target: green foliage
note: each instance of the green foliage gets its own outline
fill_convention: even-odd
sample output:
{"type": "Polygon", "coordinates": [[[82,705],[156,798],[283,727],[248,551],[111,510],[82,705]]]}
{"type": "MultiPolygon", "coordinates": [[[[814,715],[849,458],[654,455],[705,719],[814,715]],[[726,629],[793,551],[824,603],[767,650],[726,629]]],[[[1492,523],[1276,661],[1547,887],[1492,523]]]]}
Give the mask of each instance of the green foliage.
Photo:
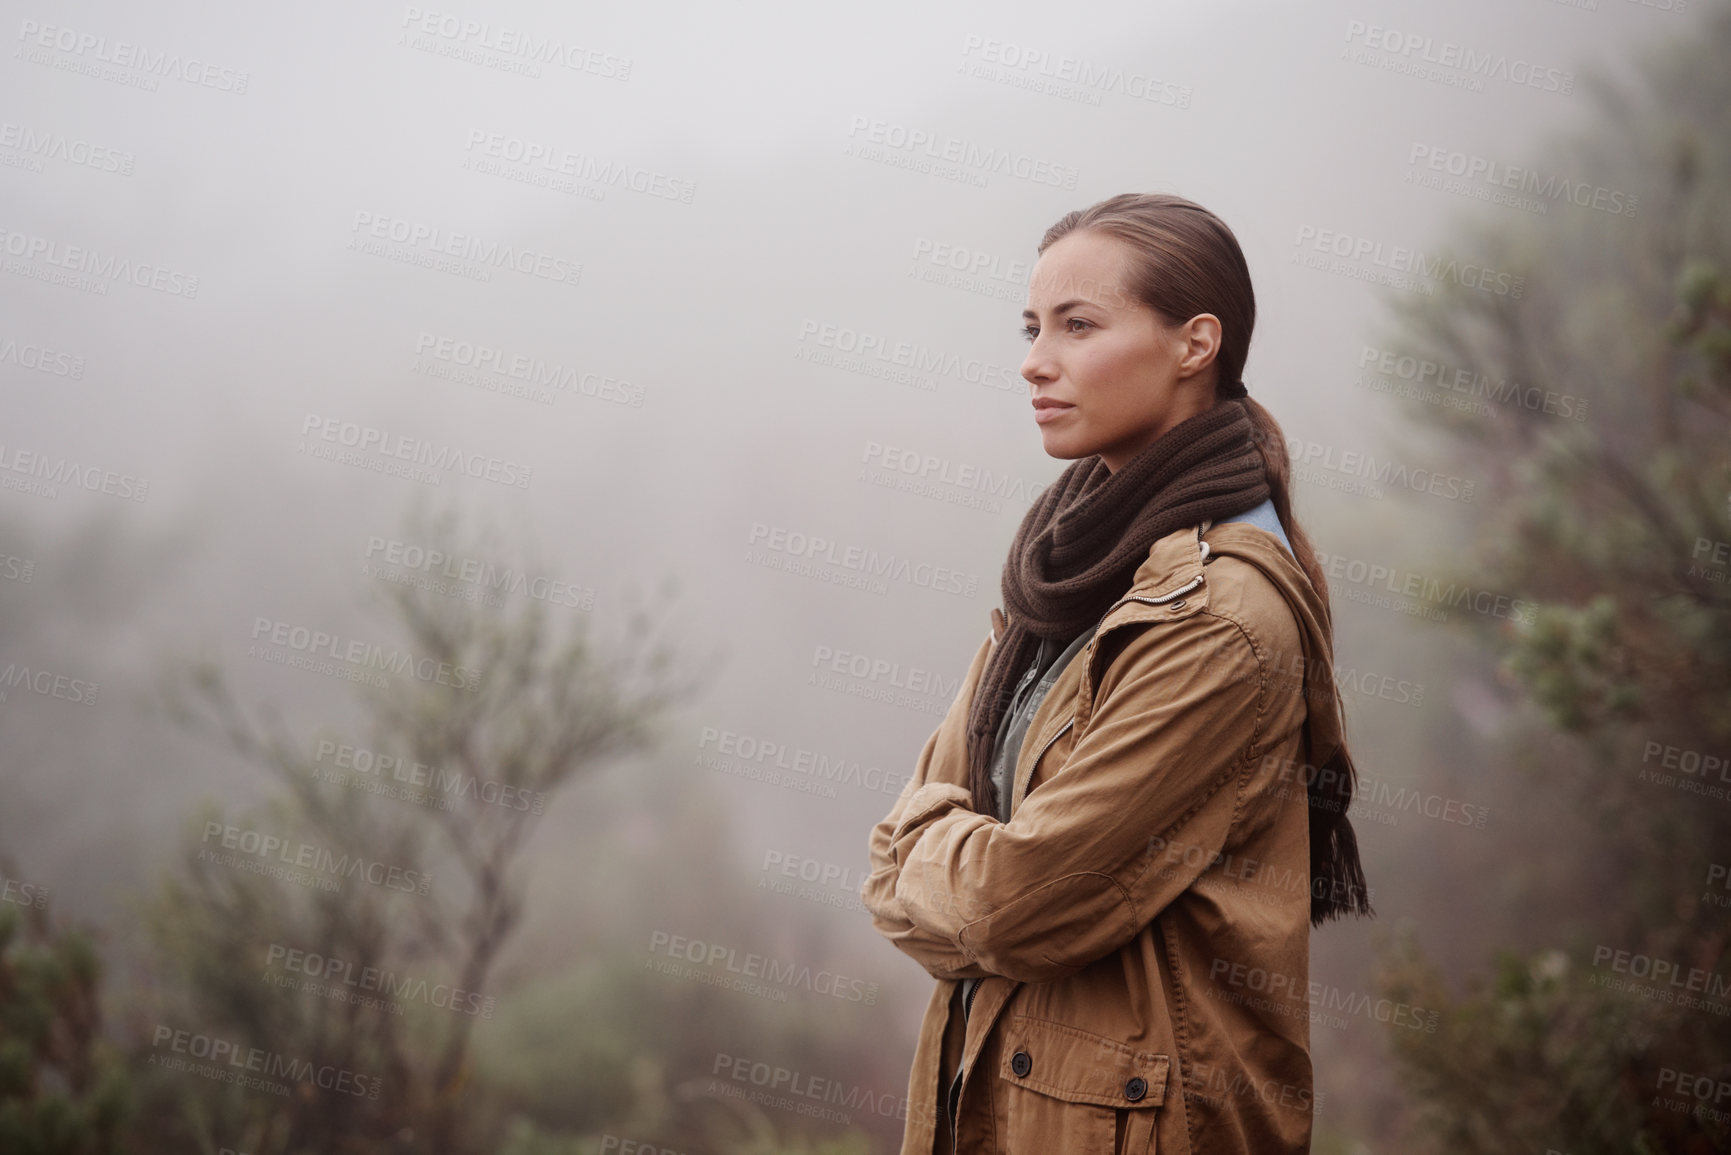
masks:
{"type": "MultiPolygon", "coordinates": [[[[716,1125],[700,1150],[718,1155],[873,1155],[869,1137],[858,1131],[850,1131],[838,1137],[815,1140],[801,1134],[780,1132],[762,1111],[752,1107],[738,1117],[716,1125]]],[[[584,1137],[554,1134],[542,1130],[530,1119],[518,1115],[508,1123],[497,1155],[604,1155],[605,1150],[619,1151],[621,1143],[606,1147],[606,1137],[584,1137]]]]}
{"type": "Polygon", "coordinates": [[[1517,625],[1517,636],[1508,643],[1505,668],[1526,685],[1536,702],[1544,708],[1553,724],[1563,730],[1582,731],[1604,724],[1609,718],[1638,716],[1642,687],[1625,660],[1625,653],[1617,642],[1617,605],[1610,595],[1598,595],[1582,607],[1554,604],[1541,605],[1530,625],[1517,625]]]}
{"type": "MultiPolygon", "coordinates": [[[[1506,768],[1523,767],[1536,788],[1514,834],[1528,858],[1559,854],[1580,865],[1557,883],[1577,891],[1589,876],[1610,882],[1568,917],[1535,903],[1529,929],[1570,946],[1497,952],[1492,969],[1457,998],[1409,937],[1382,952],[1380,982],[1387,995],[1443,1009],[1435,1035],[1393,1031],[1386,1038],[1438,1152],[1731,1152],[1727,1116],[1700,1109],[1691,1088],[1731,1078],[1731,890],[1714,887],[1712,868],[1731,864],[1731,781],[1702,768],[1731,745],[1731,128],[1731,4],[1703,14],[1696,34],[1649,57],[1639,86],[1595,82],[1600,101],[1590,127],[1548,146],[1536,167],[1642,193],[1637,217],[1561,209],[1533,218],[1493,210],[1478,224],[1476,245],[1529,274],[1519,299],[1459,288],[1403,307],[1385,345],[1577,401],[1582,420],[1505,399],[1459,410],[1411,400],[1414,424],[1444,433],[1456,471],[1493,479],[1489,501],[1474,511],[1473,549],[1447,566],[1476,588],[1500,589],[1537,607],[1526,621],[1477,621],[1467,626],[1513,692],[1501,748],[1506,768]],[[1664,961],[1713,994],[1701,1007],[1673,985],[1611,966],[1615,952],[1664,961]],[[1597,842],[1550,840],[1543,815],[1564,804],[1595,819],[1597,842]],[[1549,740],[1559,732],[1585,740],[1572,746],[1549,740]]],[[[1463,893],[1495,893],[1495,865],[1454,880],[1463,893]]]]}
{"type": "Polygon", "coordinates": [[[734,869],[693,869],[691,864],[728,862],[731,841],[716,821],[715,796],[676,765],[657,765],[620,781],[621,794],[590,816],[598,832],[586,860],[605,864],[606,912],[583,919],[586,950],[508,993],[486,1035],[477,1038],[476,1061],[520,1128],[532,1124],[536,1135],[596,1140],[608,1134],[691,1155],[727,1150],[730,1143],[770,1144],[770,1150],[810,1150],[820,1136],[853,1129],[873,1135],[879,1150],[900,1133],[911,1039],[882,1003],[870,1006],[794,990],[784,1003],[659,971],[649,947],[653,928],[671,928],[756,949],[797,951],[815,966],[831,958],[828,912],[761,890],[734,869]],[[727,1074],[733,1060],[761,1060],[823,1080],[837,1098],[819,1103],[846,1118],[801,1116],[788,1106],[753,1103],[736,1095],[763,1089],[727,1074]],[[633,838],[616,815],[655,816],[658,834],[651,840],[633,838]],[[666,854],[668,845],[688,848],[678,856],[666,854]]]}
{"type": "Polygon", "coordinates": [[[1646,1110],[1635,1096],[1612,1093],[1620,1085],[1640,1083],[1655,1039],[1665,1027],[1666,1008],[1594,985],[1592,972],[1572,966],[1566,953],[1552,949],[1524,957],[1506,951],[1497,953],[1493,974],[1460,999],[1452,998],[1441,975],[1426,961],[1408,934],[1382,955],[1380,981],[1387,996],[1440,1012],[1436,1034],[1394,1029],[1388,1036],[1412,1092],[1424,1103],[1423,1120],[1439,1150],[1493,1153],[1500,1155],[1556,1150],[1575,1155],[1606,1155],[1665,1150],[1645,1121],[1646,1110]]]}
{"type": "MultiPolygon", "coordinates": [[[[175,1070],[152,1069],[143,1135],[195,1149],[247,1139],[251,1155],[382,1151],[444,1155],[489,1149],[498,1114],[471,1051],[472,1034],[498,1003],[498,960],[524,921],[529,840],[558,795],[615,759],[650,747],[661,713],[683,692],[665,647],[654,646],[640,615],[615,656],[591,642],[588,622],[574,617],[553,629],[545,603],[531,598],[494,607],[396,584],[381,596],[410,651],[459,676],[424,681],[404,674],[357,690],[365,734],[295,733],[239,704],[217,667],[198,664],[167,684],[170,716],[214,736],[241,761],[266,774],[273,789],[261,805],[222,811],[210,805],[188,821],[181,858],[145,905],[143,917],[166,973],[148,1028],[185,1029],[298,1062],[347,1072],[374,1091],[360,1095],[301,1080],[285,1098],[175,1070]],[[400,778],[320,755],[351,743],[399,759],[400,778]],[[277,840],[261,854],[210,836],[212,830],[277,840]]],[[[409,524],[406,539],[431,542],[449,557],[500,557],[496,544],[467,540],[449,513],[432,524],[409,524]]]]}
{"type": "Polygon", "coordinates": [[[106,1155],[121,1151],[121,1131],[131,1108],[131,1087],[123,1065],[100,1033],[99,960],[89,937],[74,931],[54,932],[40,908],[0,904],[0,1150],[12,1155],[106,1155]]]}

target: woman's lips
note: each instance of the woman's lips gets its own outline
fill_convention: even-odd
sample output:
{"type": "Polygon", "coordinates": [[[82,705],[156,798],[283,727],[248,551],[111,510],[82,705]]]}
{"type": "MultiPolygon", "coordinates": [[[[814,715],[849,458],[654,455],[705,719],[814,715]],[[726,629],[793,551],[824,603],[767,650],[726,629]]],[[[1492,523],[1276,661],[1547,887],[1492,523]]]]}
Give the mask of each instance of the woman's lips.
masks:
{"type": "Polygon", "coordinates": [[[1044,424],[1049,423],[1061,417],[1074,409],[1074,405],[1062,404],[1051,404],[1035,408],[1035,419],[1037,423],[1044,424]]]}

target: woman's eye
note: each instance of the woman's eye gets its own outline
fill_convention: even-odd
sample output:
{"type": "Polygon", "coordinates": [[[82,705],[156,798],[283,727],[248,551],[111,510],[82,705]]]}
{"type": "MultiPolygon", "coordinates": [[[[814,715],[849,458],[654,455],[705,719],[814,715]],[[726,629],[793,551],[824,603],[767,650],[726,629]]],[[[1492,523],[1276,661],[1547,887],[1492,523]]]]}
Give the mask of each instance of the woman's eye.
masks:
{"type": "MultiPolygon", "coordinates": [[[[1037,328],[1031,325],[1023,327],[1017,331],[1031,342],[1036,339],[1038,332],[1037,328]]],[[[1076,325],[1091,326],[1090,322],[1078,317],[1071,317],[1066,320],[1066,325],[1076,325]]],[[[1078,331],[1072,328],[1071,332],[1078,331]]]]}

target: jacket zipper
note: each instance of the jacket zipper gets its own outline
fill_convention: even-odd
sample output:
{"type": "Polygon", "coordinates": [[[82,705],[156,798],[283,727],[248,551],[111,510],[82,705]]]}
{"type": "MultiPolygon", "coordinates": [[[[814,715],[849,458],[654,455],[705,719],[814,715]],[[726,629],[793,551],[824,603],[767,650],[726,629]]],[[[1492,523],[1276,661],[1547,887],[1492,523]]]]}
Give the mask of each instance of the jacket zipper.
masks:
{"type": "Polygon", "coordinates": [[[1203,582],[1203,575],[1199,574],[1183,586],[1158,596],[1129,595],[1114,604],[1113,608],[1131,600],[1155,605],[1164,604],[1173,600],[1195,588],[1203,582]]]}
{"type": "Polygon", "coordinates": [[[1033,765],[1036,765],[1053,743],[1071,727],[1074,721],[1073,715],[1052,735],[1042,747],[1037,755],[1033,765]]]}
{"type": "MultiPolygon", "coordinates": [[[[1072,716],[1047,741],[1036,756],[1035,765],[1054,742],[1072,726],[1074,719],[1072,716]]],[[[947,1092],[944,1105],[949,1118],[952,1143],[950,1148],[955,1149],[957,1137],[958,1121],[956,1113],[949,1110],[949,1096],[947,1092]]],[[[982,981],[976,980],[964,999],[964,1022],[966,1022],[971,1011],[971,1004],[977,996],[982,981]]],[[[952,1083],[951,1091],[963,1079],[964,1069],[959,1069],[952,1083]]]]}
{"type": "MultiPolygon", "coordinates": [[[[949,1121],[949,1126],[951,1134],[951,1151],[954,1152],[957,1145],[957,1139],[958,1123],[955,1117],[955,1112],[952,1111],[949,1121]]],[[[957,1079],[959,1080],[962,1072],[958,1071],[957,1079]]],[[[946,1108],[949,1106],[946,1101],[946,1108]]]]}
{"type": "Polygon", "coordinates": [[[1030,779],[1032,772],[1032,768],[1037,766],[1039,761],[1050,747],[1060,737],[1073,726],[1074,718],[1073,714],[1046,742],[1037,754],[1030,768],[1030,779]]]}
{"type": "MultiPolygon", "coordinates": [[[[954,1091],[963,1078],[965,1067],[959,1067],[952,1081],[951,1087],[946,1090],[943,1106],[949,1120],[951,1135],[951,1150],[955,1149],[957,1137],[958,1122],[956,1118],[956,1111],[951,1109],[950,1104],[954,1091]]],[[[966,995],[964,1002],[964,1022],[966,1022],[971,1011],[971,1005],[977,995],[983,980],[974,980],[973,985],[966,995]]]]}
{"type": "MultiPolygon", "coordinates": [[[[965,1073],[965,1065],[961,1065],[958,1069],[944,1095],[942,1107],[948,1120],[951,1137],[951,1150],[954,1151],[957,1141],[959,1101],[956,1093],[965,1073]]],[[[971,1008],[971,1004],[979,988],[980,980],[976,980],[965,999],[964,1006],[964,1022],[966,1022],[971,1008]]]]}
{"type": "MultiPolygon", "coordinates": [[[[1112,609],[1130,600],[1159,605],[1169,602],[1197,587],[1204,580],[1201,574],[1183,586],[1162,595],[1154,596],[1129,595],[1115,603],[1112,609]]],[[[951,1086],[946,1092],[943,1105],[949,1118],[952,1152],[956,1147],[958,1127],[959,1100],[955,1111],[950,1109],[951,1092],[964,1078],[965,1066],[957,1071],[951,1086]]],[[[1073,715],[1044,743],[1033,762],[1034,767],[1057,740],[1072,727],[1074,720],[1073,715]]],[[[1014,712],[1033,673],[1031,669],[1024,675],[1013,692],[1008,712],[1014,712]]],[[[976,981],[964,999],[964,1022],[968,1020],[972,1004],[980,988],[980,981],[976,981]]]]}
{"type": "MultiPolygon", "coordinates": [[[[949,1118],[952,1152],[956,1147],[959,1122],[956,1116],[959,1112],[959,1099],[957,1103],[957,1110],[950,1110],[950,1094],[965,1076],[965,1066],[957,1070],[950,1089],[946,1092],[943,1106],[949,1118]]],[[[1057,739],[1070,729],[1074,721],[1073,715],[1044,743],[1034,761],[1035,766],[1057,739]]],[[[969,1018],[972,1003],[977,996],[981,981],[976,981],[964,999],[964,1023],[969,1018]]],[[[1013,695],[1009,711],[1013,713],[1032,672],[1031,670],[1022,679],[1013,695]]],[[[1169,595],[1165,595],[1161,600],[1169,600],[1192,588],[1202,580],[1199,576],[1191,583],[1169,595]]]]}

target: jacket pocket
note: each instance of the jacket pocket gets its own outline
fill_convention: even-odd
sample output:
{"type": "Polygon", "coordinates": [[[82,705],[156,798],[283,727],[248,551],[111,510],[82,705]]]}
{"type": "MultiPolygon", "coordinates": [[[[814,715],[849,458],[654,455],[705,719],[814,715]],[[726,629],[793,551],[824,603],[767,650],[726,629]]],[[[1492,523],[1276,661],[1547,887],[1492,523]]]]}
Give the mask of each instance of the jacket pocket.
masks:
{"type": "Polygon", "coordinates": [[[1003,1039],[998,1080],[1004,1094],[1002,1149],[1012,1155],[1037,1155],[1059,1151],[1081,1155],[1153,1155],[1156,1109],[1164,1103],[1170,1057],[1137,1050],[1112,1038],[1062,1023],[1017,1014],[1010,1017],[1003,1039]]]}

